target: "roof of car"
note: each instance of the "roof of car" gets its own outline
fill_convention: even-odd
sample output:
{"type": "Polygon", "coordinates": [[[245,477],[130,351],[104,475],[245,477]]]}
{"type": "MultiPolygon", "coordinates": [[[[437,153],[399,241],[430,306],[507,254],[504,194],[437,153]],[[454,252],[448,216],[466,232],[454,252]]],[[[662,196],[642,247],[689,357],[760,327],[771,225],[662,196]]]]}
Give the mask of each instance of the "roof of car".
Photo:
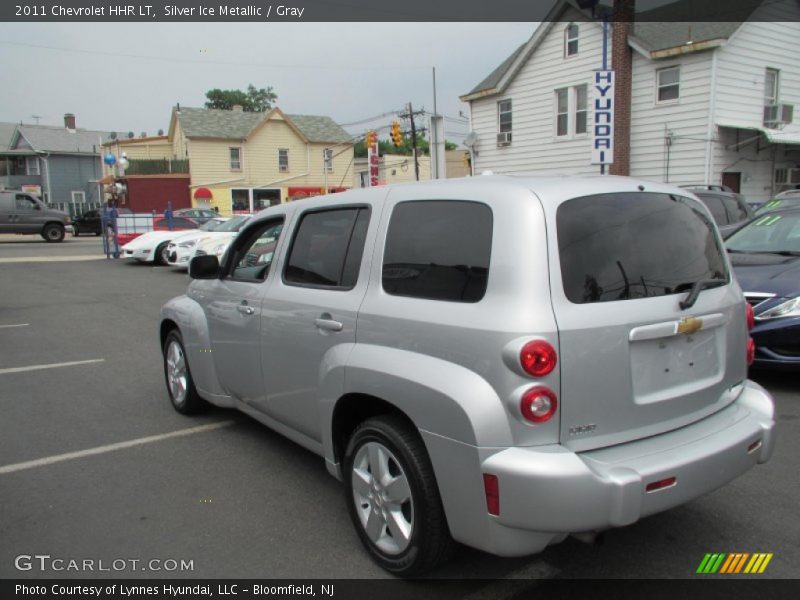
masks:
{"type": "Polygon", "coordinates": [[[530,192],[534,193],[548,209],[554,209],[565,200],[578,197],[617,192],[651,192],[677,194],[692,197],[692,192],[667,184],[627,177],[603,175],[581,176],[516,176],[486,174],[479,176],[395,184],[370,188],[358,188],[344,192],[301,199],[288,204],[282,204],[267,208],[258,213],[259,217],[289,210],[295,205],[305,209],[338,204],[355,204],[366,199],[382,199],[393,190],[403,191],[404,198],[408,190],[418,190],[419,199],[454,200],[474,198],[491,204],[513,202],[512,198],[530,198],[530,192]],[[508,190],[509,194],[503,194],[502,190],[508,190]]]}

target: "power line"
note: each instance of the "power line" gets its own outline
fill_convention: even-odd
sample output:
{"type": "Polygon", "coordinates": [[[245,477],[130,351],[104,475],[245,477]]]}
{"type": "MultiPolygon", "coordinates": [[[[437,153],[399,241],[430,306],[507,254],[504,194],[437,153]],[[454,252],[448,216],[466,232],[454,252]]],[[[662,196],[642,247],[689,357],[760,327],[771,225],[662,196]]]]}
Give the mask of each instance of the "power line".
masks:
{"type": "Polygon", "coordinates": [[[331,65],[274,64],[249,62],[205,60],[172,57],[161,55],[157,56],[116,52],[54,46],[0,40],[0,44],[14,46],[83,54],[108,56],[133,59],[155,60],[161,62],[169,62],[189,64],[230,66],[317,70],[360,70],[371,71],[428,69],[428,66],[399,65],[395,66],[382,65],[378,66],[362,66],[350,64],[341,66],[331,65]]]}

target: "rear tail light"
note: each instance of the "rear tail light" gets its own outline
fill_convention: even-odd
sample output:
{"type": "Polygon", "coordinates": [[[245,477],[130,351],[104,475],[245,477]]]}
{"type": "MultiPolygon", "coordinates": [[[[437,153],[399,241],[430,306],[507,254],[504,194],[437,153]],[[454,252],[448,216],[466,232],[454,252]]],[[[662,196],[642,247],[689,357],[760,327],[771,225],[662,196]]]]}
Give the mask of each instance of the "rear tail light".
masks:
{"type": "Polygon", "coordinates": [[[551,344],[544,340],[534,340],[525,344],[520,351],[520,364],[525,372],[534,377],[542,377],[550,373],[554,370],[557,363],[557,353],[551,344]]]}
{"type": "Polygon", "coordinates": [[[524,392],[520,401],[520,410],[522,415],[525,420],[536,424],[543,423],[551,419],[556,412],[558,404],[556,393],[544,386],[537,386],[531,388],[524,392]]]}
{"type": "Polygon", "coordinates": [[[489,514],[497,516],[499,515],[499,482],[496,475],[488,474],[483,474],[484,487],[485,491],[487,510],[489,514]]]}
{"type": "Polygon", "coordinates": [[[676,484],[676,477],[671,477],[654,482],[650,483],[646,485],[646,492],[652,492],[671,487],[676,484]]]}
{"type": "Polygon", "coordinates": [[[752,337],[748,337],[746,348],[747,365],[750,366],[753,364],[755,356],[755,350],[756,348],[755,343],[752,337]]]}
{"type": "Polygon", "coordinates": [[[746,319],[748,331],[752,330],[755,324],[755,319],[753,307],[748,303],[746,305],[746,319]]]}

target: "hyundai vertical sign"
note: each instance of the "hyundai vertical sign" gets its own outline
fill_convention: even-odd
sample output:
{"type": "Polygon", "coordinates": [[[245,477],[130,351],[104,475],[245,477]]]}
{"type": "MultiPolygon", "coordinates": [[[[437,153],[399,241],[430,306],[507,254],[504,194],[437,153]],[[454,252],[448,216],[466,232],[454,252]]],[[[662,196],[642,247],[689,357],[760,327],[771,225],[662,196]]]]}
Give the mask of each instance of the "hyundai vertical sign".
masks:
{"type": "Polygon", "coordinates": [[[614,71],[610,70],[594,70],[593,89],[593,125],[592,148],[592,164],[604,165],[613,163],[614,110],[614,71]]]}

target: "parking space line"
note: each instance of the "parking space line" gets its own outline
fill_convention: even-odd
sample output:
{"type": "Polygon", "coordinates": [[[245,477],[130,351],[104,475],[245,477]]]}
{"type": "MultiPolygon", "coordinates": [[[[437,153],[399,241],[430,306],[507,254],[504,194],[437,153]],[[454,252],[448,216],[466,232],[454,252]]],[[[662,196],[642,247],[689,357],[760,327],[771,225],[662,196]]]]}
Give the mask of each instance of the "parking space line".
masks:
{"type": "Polygon", "coordinates": [[[162,434],[125,441],[97,447],[43,458],[4,466],[0,466],[0,475],[16,472],[37,467],[45,466],[60,462],[106,453],[173,438],[211,431],[232,425],[236,421],[230,420],[203,425],[162,434]]]}
{"type": "Polygon", "coordinates": [[[91,254],[93,255],[54,256],[41,256],[19,257],[12,257],[0,258],[0,264],[7,263],[28,263],[51,262],[61,262],[84,261],[97,260],[106,259],[105,255],[91,254]]]}
{"type": "Polygon", "coordinates": [[[29,326],[31,324],[27,323],[22,323],[20,324],[12,324],[0,325],[0,329],[7,328],[13,328],[29,326]]]}
{"type": "Polygon", "coordinates": [[[50,364],[32,365],[23,367],[5,368],[0,370],[0,375],[14,373],[55,368],[57,368],[104,362],[105,359],[89,359],[91,360],[76,361],[50,364]]]}

